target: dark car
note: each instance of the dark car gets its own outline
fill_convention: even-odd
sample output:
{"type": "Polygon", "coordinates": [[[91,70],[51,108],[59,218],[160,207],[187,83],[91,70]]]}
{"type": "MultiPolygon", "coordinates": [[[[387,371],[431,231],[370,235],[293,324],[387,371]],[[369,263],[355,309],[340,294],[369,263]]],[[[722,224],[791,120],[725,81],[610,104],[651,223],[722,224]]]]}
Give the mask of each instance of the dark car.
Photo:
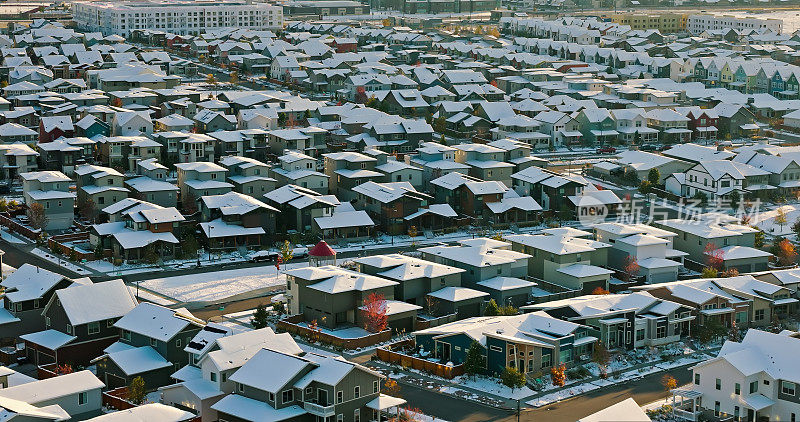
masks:
{"type": "Polygon", "coordinates": [[[600,154],[609,153],[614,153],[616,152],[616,148],[609,146],[604,146],[596,149],[596,153],[600,154]]]}

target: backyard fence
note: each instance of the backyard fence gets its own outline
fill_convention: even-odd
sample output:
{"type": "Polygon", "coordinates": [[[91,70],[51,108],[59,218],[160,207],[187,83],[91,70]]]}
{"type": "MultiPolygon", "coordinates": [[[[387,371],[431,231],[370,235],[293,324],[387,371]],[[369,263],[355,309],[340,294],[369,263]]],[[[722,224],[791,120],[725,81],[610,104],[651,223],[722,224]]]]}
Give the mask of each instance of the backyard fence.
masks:
{"type": "Polygon", "coordinates": [[[464,368],[463,364],[455,365],[445,365],[402,353],[403,350],[413,349],[416,346],[414,340],[405,340],[377,348],[376,353],[379,360],[389,363],[399,364],[405,368],[410,368],[423,371],[446,379],[451,379],[464,374],[464,368]]]}
{"type": "Polygon", "coordinates": [[[391,330],[387,330],[360,337],[349,338],[339,337],[324,331],[311,329],[306,326],[299,324],[305,320],[301,313],[276,322],[276,328],[281,332],[287,332],[298,335],[313,341],[317,341],[337,347],[348,349],[357,349],[371,346],[391,340],[391,330]]]}

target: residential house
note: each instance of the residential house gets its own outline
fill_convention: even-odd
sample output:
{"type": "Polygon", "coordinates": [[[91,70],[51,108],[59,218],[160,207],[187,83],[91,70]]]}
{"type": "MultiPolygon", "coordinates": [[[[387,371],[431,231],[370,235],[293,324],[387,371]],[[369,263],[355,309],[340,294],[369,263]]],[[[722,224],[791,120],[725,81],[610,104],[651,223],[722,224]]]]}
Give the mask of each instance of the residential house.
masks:
{"type": "Polygon", "coordinates": [[[25,334],[43,331],[46,327],[42,311],[56,291],[72,285],[72,280],[62,275],[25,263],[10,274],[5,274],[0,284],[4,292],[3,298],[3,306],[0,310],[0,326],[3,339],[13,339],[25,334]]]}
{"type": "Polygon", "coordinates": [[[260,246],[266,241],[265,237],[270,236],[276,233],[276,214],[280,211],[251,196],[232,191],[224,194],[201,196],[198,201],[201,218],[200,228],[208,243],[209,247],[218,249],[229,248],[237,248],[241,246],[260,246]]]}
{"type": "Polygon", "coordinates": [[[42,204],[46,217],[45,226],[40,229],[49,230],[62,230],[71,227],[74,219],[75,197],[69,190],[69,186],[72,180],[61,172],[55,171],[38,171],[34,172],[21,173],[20,177],[23,182],[23,194],[25,205],[30,208],[35,203],[42,204]]]}

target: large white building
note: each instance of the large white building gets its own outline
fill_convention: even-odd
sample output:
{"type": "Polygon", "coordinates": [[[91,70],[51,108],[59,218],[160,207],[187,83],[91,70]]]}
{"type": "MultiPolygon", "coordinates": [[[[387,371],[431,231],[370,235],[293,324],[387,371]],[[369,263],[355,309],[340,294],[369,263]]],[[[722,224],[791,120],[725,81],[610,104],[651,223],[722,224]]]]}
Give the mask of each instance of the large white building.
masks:
{"type": "Polygon", "coordinates": [[[738,30],[751,30],[766,29],[776,33],[781,33],[782,29],[782,20],[778,19],[763,19],[752,17],[741,17],[729,15],[718,15],[701,13],[699,14],[689,15],[687,23],[687,29],[690,33],[699,34],[707,30],[723,30],[731,28],[738,30]]]}
{"type": "Polygon", "coordinates": [[[82,2],[73,4],[73,14],[78,27],[86,31],[101,32],[105,35],[115,34],[126,35],[137,29],[159,30],[181,35],[194,35],[210,30],[224,28],[243,28],[257,30],[268,30],[281,29],[283,25],[283,7],[267,3],[256,3],[249,1],[186,1],[164,2],[152,1],[130,2],[82,2]]]}

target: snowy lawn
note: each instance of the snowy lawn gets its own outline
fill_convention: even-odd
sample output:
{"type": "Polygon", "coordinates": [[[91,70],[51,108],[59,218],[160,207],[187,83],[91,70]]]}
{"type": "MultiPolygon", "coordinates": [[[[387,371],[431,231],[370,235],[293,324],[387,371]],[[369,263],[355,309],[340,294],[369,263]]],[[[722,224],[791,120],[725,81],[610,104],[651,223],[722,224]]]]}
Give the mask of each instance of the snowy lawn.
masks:
{"type": "MultiPolygon", "coordinates": [[[[234,269],[162,278],[155,278],[141,282],[141,286],[181,302],[210,301],[216,301],[267,288],[276,288],[285,286],[285,276],[283,267],[281,273],[276,275],[276,268],[270,264],[261,267],[234,269]]],[[[308,265],[306,262],[288,264],[289,269],[304,267],[308,265]]]]}
{"type": "Polygon", "coordinates": [[[754,214],[752,218],[751,225],[755,226],[764,231],[767,235],[780,236],[793,235],[792,226],[796,220],[800,217],[800,205],[783,205],[774,209],[768,211],[764,211],[754,214]],[[786,217],[786,223],[782,224],[775,223],[775,218],[778,214],[778,208],[782,209],[786,217]]]}
{"type": "Polygon", "coordinates": [[[5,230],[0,230],[0,237],[3,240],[13,244],[22,244],[31,243],[31,241],[26,240],[20,236],[9,232],[5,230]]]}
{"type": "Polygon", "coordinates": [[[172,300],[156,295],[150,292],[140,288],[138,290],[134,284],[133,286],[129,285],[128,288],[132,295],[136,296],[138,295],[139,299],[150,302],[167,307],[175,304],[176,302],[172,300]]]}
{"type": "Polygon", "coordinates": [[[63,267],[79,274],[89,274],[89,272],[84,268],[74,264],[69,261],[65,259],[60,258],[47,251],[43,250],[39,248],[34,248],[31,253],[63,267]]]}
{"type": "Polygon", "coordinates": [[[462,375],[453,379],[451,382],[457,385],[473,389],[513,400],[526,398],[536,393],[528,387],[517,388],[513,390],[500,383],[499,379],[481,376],[477,376],[473,379],[467,376],[462,375]]]}
{"type": "MultiPolygon", "coordinates": [[[[350,339],[354,339],[358,338],[367,337],[374,334],[360,327],[355,326],[332,330],[318,325],[319,332],[341,338],[350,339]]],[[[308,328],[308,324],[305,322],[301,322],[296,325],[302,326],[308,328]]]]}

